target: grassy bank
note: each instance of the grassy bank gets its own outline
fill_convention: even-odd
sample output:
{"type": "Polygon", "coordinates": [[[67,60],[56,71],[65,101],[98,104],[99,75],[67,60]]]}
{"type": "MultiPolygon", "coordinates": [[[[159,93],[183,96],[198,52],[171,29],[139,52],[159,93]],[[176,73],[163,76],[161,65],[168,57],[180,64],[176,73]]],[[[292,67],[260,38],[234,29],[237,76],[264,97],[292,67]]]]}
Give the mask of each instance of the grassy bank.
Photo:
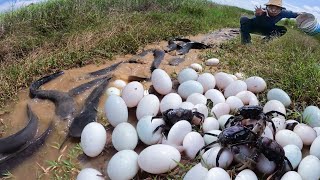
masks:
{"type": "Polygon", "coordinates": [[[104,1],[100,0],[78,1],[54,0],[46,3],[32,5],[15,12],[11,12],[0,16],[5,32],[0,38],[0,82],[0,107],[5,107],[5,103],[16,98],[16,94],[19,89],[26,87],[34,80],[58,69],[65,69],[81,66],[95,62],[100,62],[111,58],[117,54],[135,53],[140,47],[152,42],[167,39],[171,37],[189,35],[206,32],[223,27],[237,27],[240,15],[248,12],[232,7],[226,7],[209,4],[205,1],[197,0],[179,0],[174,1],[162,0],[115,1],[111,0],[104,1]]]}

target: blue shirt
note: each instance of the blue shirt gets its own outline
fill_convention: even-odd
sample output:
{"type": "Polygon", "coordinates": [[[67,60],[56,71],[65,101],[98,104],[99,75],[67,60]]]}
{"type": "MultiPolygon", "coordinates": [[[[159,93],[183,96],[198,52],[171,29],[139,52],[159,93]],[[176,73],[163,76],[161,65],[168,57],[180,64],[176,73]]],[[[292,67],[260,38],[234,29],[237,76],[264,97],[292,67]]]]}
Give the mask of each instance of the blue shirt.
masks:
{"type": "Polygon", "coordinates": [[[252,19],[255,24],[261,27],[265,27],[266,28],[270,27],[270,28],[274,27],[277,22],[278,22],[283,18],[296,18],[298,15],[298,13],[290,11],[283,9],[282,10],[277,16],[272,16],[272,17],[267,15],[267,13],[264,13],[264,14],[260,16],[256,16],[252,19]]]}

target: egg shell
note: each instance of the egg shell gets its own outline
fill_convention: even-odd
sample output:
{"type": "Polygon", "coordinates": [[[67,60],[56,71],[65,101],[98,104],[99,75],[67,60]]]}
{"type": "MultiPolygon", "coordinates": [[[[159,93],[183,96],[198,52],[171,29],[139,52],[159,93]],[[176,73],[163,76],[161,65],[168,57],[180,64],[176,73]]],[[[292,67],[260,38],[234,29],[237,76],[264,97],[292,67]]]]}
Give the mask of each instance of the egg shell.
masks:
{"type": "Polygon", "coordinates": [[[213,106],[219,103],[224,103],[226,101],[224,96],[219,90],[215,89],[212,89],[208,90],[205,94],[205,96],[206,98],[211,100],[213,104],[213,106]]]}
{"type": "MultiPolygon", "coordinates": [[[[208,116],[208,112],[209,114],[208,109],[208,107],[206,105],[202,104],[196,104],[194,107],[195,110],[200,113],[204,115],[204,118],[207,118],[208,116]]],[[[194,116],[194,118],[199,118],[195,116],[194,116]]]]}
{"type": "Polygon", "coordinates": [[[197,132],[189,132],[185,137],[183,140],[183,146],[185,149],[185,153],[190,159],[194,159],[199,150],[205,145],[204,141],[201,135],[197,132]]]}
{"type": "Polygon", "coordinates": [[[173,84],[170,77],[164,70],[160,69],[155,69],[152,73],[151,78],[152,84],[155,90],[160,94],[165,95],[171,92],[173,84]]]}
{"type": "Polygon", "coordinates": [[[213,130],[218,130],[219,128],[219,124],[218,120],[213,117],[209,117],[205,118],[205,119],[202,126],[204,132],[207,132],[213,130]]]}
{"type": "Polygon", "coordinates": [[[258,180],[258,178],[255,173],[251,170],[249,169],[244,169],[246,170],[242,170],[240,173],[239,172],[235,178],[235,180],[258,180]]]}
{"type": "Polygon", "coordinates": [[[109,123],[114,127],[123,122],[127,122],[128,120],[128,109],[124,100],[120,97],[115,95],[112,95],[108,97],[105,104],[105,112],[109,123]]]}
{"type": "Polygon", "coordinates": [[[207,60],[206,60],[205,64],[208,66],[217,66],[219,63],[219,59],[215,58],[211,58],[207,60]]]}
{"type": "Polygon", "coordinates": [[[230,84],[235,80],[228,74],[223,72],[219,72],[215,74],[216,86],[219,88],[217,89],[222,89],[222,90],[226,88],[229,84],[230,84]]]}
{"type": "Polygon", "coordinates": [[[108,163],[107,168],[106,166],[106,171],[108,175],[111,180],[126,179],[131,179],[135,177],[139,170],[140,169],[138,163],[138,155],[135,151],[131,150],[123,150],[118,152],[114,155],[112,157],[108,163]]]}
{"type": "Polygon", "coordinates": [[[295,120],[291,119],[285,121],[286,129],[291,128],[293,128],[289,130],[293,130],[294,126],[297,126],[295,125],[299,124],[299,122],[295,120]]]}
{"type": "Polygon", "coordinates": [[[302,180],[302,177],[295,171],[289,171],[287,172],[282,176],[280,180],[302,180]]]}
{"type": "Polygon", "coordinates": [[[233,146],[231,149],[232,154],[233,152],[234,158],[234,162],[240,163],[244,163],[242,162],[244,161],[246,157],[251,157],[253,153],[252,149],[251,149],[246,145],[239,145],[237,146],[233,146]]]}
{"type": "Polygon", "coordinates": [[[78,175],[76,179],[77,180],[89,180],[87,179],[94,180],[104,180],[104,178],[103,178],[101,173],[97,170],[92,168],[84,168],[86,169],[82,169],[78,175]]]}
{"type": "Polygon", "coordinates": [[[190,68],[185,68],[187,69],[182,69],[184,70],[180,71],[177,78],[180,84],[181,84],[187,81],[192,80],[196,81],[198,77],[198,75],[196,71],[194,69],[190,68]]]}
{"type": "Polygon", "coordinates": [[[162,99],[160,103],[160,111],[161,113],[169,109],[177,109],[180,105],[182,102],[182,98],[176,93],[170,93],[166,95],[162,98],[162,99]]]}
{"type": "Polygon", "coordinates": [[[309,106],[305,108],[302,115],[304,123],[305,122],[312,127],[320,127],[320,109],[318,107],[314,106],[309,106]]]}
{"type": "Polygon", "coordinates": [[[260,136],[265,137],[266,137],[270,139],[274,139],[273,134],[273,130],[270,130],[272,129],[268,126],[267,125],[262,135],[260,136]]]}
{"type": "Polygon", "coordinates": [[[202,85],[204,89],[204,92],[208,91],[210,89],[214,89],[214,88],[216,84],[216,82],[214,76],[210,73],[204,73],[200,75],[199,76],[197,80],[202,85]]]}
{"type": "Polygon", "coordinates": [[[264,79],[258,76],[254,76],[247,78],[245,81],[246,85],[247,83],[247,87],[248,91],[250,91],[254,93],[259,93],[264,91],[267,87],[267,85],[264,79]]]}
{"type": "Polygon", "coordinates": [[[206,145],[212,143],[212,142],[217,140],[217,136],[209,135],[212,134],[219,135],[221,132],[221,130],[211,130],[207,132],[211,134],[205,134],[203,137],[204,140],[206,145]]]}
{"type": "Polygon", "coordinates": [[[177,166],[177,163],[179,163],[181,159],[181,155],[177,149],[171,146],[162,144],[156,144],[158,145],[153,145],[148,147],[141,151],[141,152],[138,157],[138,163],[141,169],[149,173],[154,174],[160,174],[165,173],[171,170],[177,166]]]}
{"type": "Polygon", "coordinates": [[[238,79],[244,79],[244,76],[246,76],[242,73],[238,73],[240,72],[234,74],[237,78],[238,79]]]}
{"type": "Polygon", "coordinates": [[[315,127],[313,128],[316,132],[318,137],[320,134],[320,127],[315,127]]]}
{"type": "Polygon", "coordinates": [[[107,96],[114,95],[120,96],[121,94],[121,93],[120,89],[119,89],[115,87],[109,87],[106,91],[107,96]]]}
{"type": "Polygon", "coordinates": [[[275,136],[275,139],[279,145],[280,144],[283,147],[287,146],[285,145],[293,144],[299,147],[300,151],[302,149],[303,145],[303,143],[301,139],[295,132],[285,129],[277,132],[275,136]]]}
{"type": "Polygon", "coordinates": [[[262,173],[266,174],[270,174],[275,171],[276,166],[275,162],[271,161],[270,161],[262,154],[261,154],[258,159],[256,166],[257,170],[262,173]]]}
{"type": "Polygon", "coordinates": [[[197,63],[193,63],[190,65],[190,69],[191,68],[198,72],[201,72],[203,69],[201,65],[197,63]]]}
{"type": "Polygon", "coordinates": [[[244,105],[258,105],[259,103],[259,102],[255,94],[250,91],[241,91],[243,92],[238,92],[240,93],[236,94],[236,98],[237,96],[242,101],[244,105]]]}
{"type": "Polygon", "coordinates": [[[83,151],[87,156],[91,157],[95,157],[99,155],[103,150],[106,143],[107,136],[105,128],[99,123],[95,122],[91,122],[85,126],[81,134],[81,140],[80,145],[83,151]]]}
{"type": "Polygon", "coordinates": [[[208,169],[202,166],[201,163],[199,163],[197,164],[189,170],[183,178],[183,180],[191,180],[200,179],[198,180],[204,179],[208,172],[208,169]]]}
{"type": "Polygon", "coordinates": [[[287,107],[291,104],[291,100],[289,96],[286,92],[281,89],[277,88],[274,88],[269,91],[268,91],[267,95],[267,99],[268,101],[273,100],[277,100],[281,102],[285,107],[287,107]]]}
{"type": "Polygon", "coordinates": [[[191,102],[182,102],[179,106],[179,108],[187,109],[191,110],[195,107],[194,106],[191,102]]]}
{"type": "Polygon", "coordinates": [[[124,81],[120,79],[115,80],[112,84],[113,86],[121,90],[122,89],[128,84],[124,81]]]}
{"type": "Polygon", "coordinates": [[[154,130],[159,126],[165,124],[164,120],[159,118],[152,119],[152,116],[143,116],[138,122],[136,128],[138,135],[139,139],[144,143],[148,145],[150,145],[158,143],[162,138],[162,134],[160,129],[157,131],[153,133],[154,130]]]}
{"type": "MultiPolygon", "coordinates": [[[[263,110],[264,113],[267,113],[271,111],[276,111],[281,113],[285,115],[286,115],[286,111],[285,107],[280,101],[276,100],[271,100],[269,101],[264,105],[263,110]]],[[[285,118],[282,116],[277,114],[273,115],[281,118],[285,118]]]]}
{"type": "Polygon", "coordinates": [[[231,111],[236,111],[243,106],[244,106],[244,105],[240,98],[239,98],[235,96],[229,96],[226,100],[226,102],[229,106],[231,111]]]}
{"type": "Polygon", "coordinates": [[[223,115],[218,118],[219,126],[220,124],[220,129],[225,129],[225,124],[230,117],[232,117],[232,115],[228,114],[224,115],[223,115]]]}
{"type": "Polygon", "coordinates": [[[318,136],[313,142],[311,145],[310,150],[310,155],[313,155],[317,157],[318,158],[320,158],[320,136],[318,136]]]}
{"type": "MultiPolygon", "coordinates": [[[[221,148],[221,146],[217,145],[219,146],[214,146],[214,147],[206,151],[202,156],[201,162],[204,167],[208,167],[209,169],[213,167],[216,167],[216,158],[218,153],[221,148]]],[[[225,149],[221,154],[221,155],[218,162],[219,162],[219,167],[226,169],[224,168],[226,168],[232,163],[233,159],[233,155],[229,149],[225,149]]]]}
{"type": "Polygon", "coordinates": [[[178,94],[184,99],[185,99],[189,96],[194,93],[198,93],[203,94],[203,90],[204,91],[202,86],[199,82],[192,80],[188,80],[190,81],[186,81],[181,84],[180,85],[178,88],[178,94]]]}
{"type": "Polygon", "coordinates": [[[302,178],[302,179],[309,180],[318,180],[320,177],[320,160],[316,157],[312,155],[309,155],[302,159],[302,160],[299,165],[298,170],[297,172],[299,173],[302,178]]]}
{"type": "Polygon", "coordinates": [[[229,74],[234,80],[234,81],[238,80],[237,76],[233,75],[234,74],[229,74]]]}
{"type": "MultiPolygon", "coordinates": [[[[277,133],[279,130],[282,130],[286,128],[286,120],[282,118],[276,117],[271,119],[275,126],[276,130],[277,133]]],[[[274,131],[272,127],[272,123],[269,122],[268,124],[272,131],[274,131]]]]}
{"type": "Polygon", "coordinates": [[[160,106],[160,102],[157,96],[153,95],[154,94],[150,94],[145,96],[139,101],[136,111],[136,116],[138,120],[144,116],[155,116],[158,114],[160,106]]]}
{"type": "Polygon", "coordinates": [[[229,114],[230,110],[230,106],[226,103],[219,103],[217,104],[212,108],[211,113],[213,116],[214,117],[218,118],[219,119],[222,115],[226,115],[229,114]]]}
{"type": "Polygon", "coordinates": [[[126,150],[134,150],[137,145],[138,141],[138,137],[136,129],[129,123],[125,122],[118,124],[115,128],[112,133],[112,143],[114,147],[117,151],[126,150]]]}
{"type": "Polygon", "coordinates": [[[316,139],[317,135],[317,134],[312,127],[309,126],[305,124],[299,123],[301,124],[299,124],[295,126],[293,131],[300,137],[304,145],[311,145],[314,140],[316,139]]]}
{"type": "Polygon", "coordinates": [[[144,94],[144,89],[142,84],[136,81],[134,81],[129,83],[123,88],[121,97],[125,102],[127,106],[129,108],[137,106],[140,100],[143,98],[144,94]]]}
{"type": "MultiPolygon", "coordinates": [[[[282,148],[284,149],[285,155],[289,160],[294,170],[298,166],[302,158],[302,155],[301,151],[298,146],[291,144],[287,145],[282,148]]],[[[288,164],[286,160],[287,171],[288,170],[290,170],[290,166],[288,164]]]]}
{"type": "Polygon", "coordinates": [[[198,93],[194,93],[190,95],[189,95],[186,100],[188,102],[190,102],[194,104],[194,105],[198,104],[202,104],[206,105],[207,103],[207,98],[202,94],[198,93]]]}
{"type": "Polygon", "coordinates": [[[182,143],[186,135],[192,131],[192,129],[191,125],[188,121],[184,120],[180,120],[182,121],[179,121],[172,126],[168,134],[168,138],[167,136],[168,142],[169,142],[179,146],[180,145],[182,145],[182,143]]]}
{"type": "Polygon", "coordinates": [[[215,180],[213,179],[222,180],[231,180],[230,176],[229,175],[224,169],[217,167],[210,169],[207,174],[205,178],[205,180],[215,180]]]}
{"type": "Polygon", "coordinates": [[[247,85],[244,81],[240,80],[236,80],[231,83],[226,87],[224,92],[224,96],[227,98],[231,96],[234,96],[240,92],[248,90],[247,89],[247,85]]]}

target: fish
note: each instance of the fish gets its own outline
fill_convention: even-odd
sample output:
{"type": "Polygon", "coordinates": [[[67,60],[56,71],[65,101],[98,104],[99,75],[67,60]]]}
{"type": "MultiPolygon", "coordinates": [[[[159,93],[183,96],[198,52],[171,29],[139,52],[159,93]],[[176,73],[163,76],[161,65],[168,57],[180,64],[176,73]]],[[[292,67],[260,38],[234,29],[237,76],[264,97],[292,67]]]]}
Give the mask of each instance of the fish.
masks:
{"type": "Polygon", "coordinates": [[[175,57],[173,58],[169,61],[169,65],[173,66],[177,66],[181,63],[185,61],[185,58],[175,57]]]}
{"type": "Polygon", "coordinates": [[[154,58],[154,59],[150,68],[151,72],[151,73],[160,66],[161,63],[164,58],[165,54],[166,53],[162,50],[155,49],[153,52],[154,58]]]}
{"type": "Polygon", "coordinates": [[[38,137],[32,140],[28,143],[26,144],[18,150],[13,153],[12,153],[0,158],[0,177],[3,177],[6,172],[10,171],[25,160],[33,155],[45,142],[53,128],[53,122],[50,122],[50,123],[47,129],[38,137]]]}
{"type": "Polygon", "coordinates": [[[13,152],[15,151],[25,144],[33,139],[37,132],[38,124],[38,118],[32,111],[29,105],[27,105],[27,115],[29,120],[27,125],[22,129],[16,133],[10,136],[4,138],[0,138],[0,154],[4,154],[13,152]]]}

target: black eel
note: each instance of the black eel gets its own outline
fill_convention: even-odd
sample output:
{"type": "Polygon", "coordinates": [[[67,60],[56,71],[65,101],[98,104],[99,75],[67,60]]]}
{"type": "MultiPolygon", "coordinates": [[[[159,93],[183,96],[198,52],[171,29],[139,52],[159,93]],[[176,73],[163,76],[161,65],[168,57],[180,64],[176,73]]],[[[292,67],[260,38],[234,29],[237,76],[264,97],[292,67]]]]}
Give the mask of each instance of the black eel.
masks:
{"type": "Polygon", "coordinates": [[[178,55],[183,55],[189,52],[190,49],[204,49],[209,48],[211,47],[202,43],[196,42],[187,42],[187,43],[183,45],[181,49],[178,50],[178,55]]]}
{"type": "Polygon", "coordinates": [[[158,68],[164,58],[165,54],[165,52],[163,50],[155,49],[153,52],[154,59],[150,68],[151,72],[151,73],[156,69],[158,68]]]}

